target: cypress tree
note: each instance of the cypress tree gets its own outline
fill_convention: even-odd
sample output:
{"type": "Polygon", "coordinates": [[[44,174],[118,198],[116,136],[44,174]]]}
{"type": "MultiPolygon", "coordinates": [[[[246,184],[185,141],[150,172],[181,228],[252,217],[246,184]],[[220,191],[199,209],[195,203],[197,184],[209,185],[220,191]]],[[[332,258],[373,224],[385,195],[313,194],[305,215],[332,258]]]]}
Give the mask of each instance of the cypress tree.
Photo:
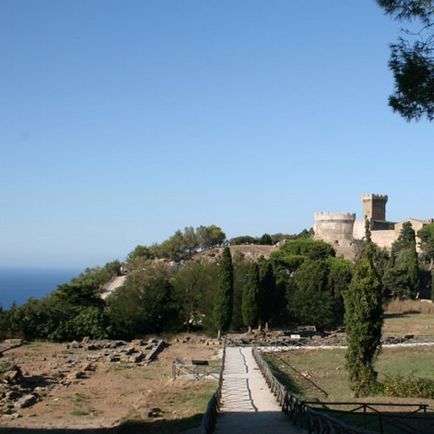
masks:
{"type": "Polygon", "coordinates": [[[249,273],[248,282],[244,289],[242,299],[242,310],[243,322],[248,328],[249,334],[253,325],[258,322],[259,318],[259,308],[260,286],[259,268],[257,263],[253,263],[250,268],[249,273]]]}
{"type": "Polygon", "coordinates": [[[218,338],[220,338],[221,332],[227,331],[230,325],[232,319],[233,305],[234,288],[233,267],[231,255],[229,247],[225,247],[221,259],[218,270],[218,288],[215,295],[213,311],[213,315],[214,323],[218,331],[218,338]]]}
{"type": "Polygon", "coordinates": [[[259,318],[260,322],[259,325],[265,324],[265,330],[268,331],[268,323],[272,318],[274,311],[274,305],[276,293],[276,282],[274,273],[272,265],[269,261],[264,261],[260,270],[260,283],[259,306],[259,318]]]}
{"type": "Polygon", "coordinates": [[[411,296],[414,298],[419,291],[420,285],[420,274],[419,267],[418,254],[416,248],[416,242],[412,241],[409,248],[408,257],[408,261],[407,266],[410,284],[411,296]]]}
{"type": "Polygon", "coordinates": [[[347,367],[352,388],[357,395],[367,395],[375,389],[377,375],[373,365],[380,348],[383,321],[382,290],[381,280],[374,265],[374,257],[375,249],[371,240],[369,227],[366,226],[366,247],[364,253],[355,266],[352,280],[348,289],[344,292],[346,333],[347,337],[347,350],[346,355],[347,367]]]}

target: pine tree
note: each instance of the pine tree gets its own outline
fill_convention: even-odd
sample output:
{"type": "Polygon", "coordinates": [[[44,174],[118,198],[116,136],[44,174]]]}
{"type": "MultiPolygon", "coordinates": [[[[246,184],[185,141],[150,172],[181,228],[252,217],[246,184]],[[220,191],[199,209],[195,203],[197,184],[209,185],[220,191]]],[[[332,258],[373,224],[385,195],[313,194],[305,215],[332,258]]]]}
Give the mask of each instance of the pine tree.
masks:
{"type": "Polygon", "coordinates": [[[248,331],[251,332],[252,326],[258,322],[259,316],[259,305],[260,287],[259,268],[257,264],[253,263],[250,268],[249,272],[249,276],[247,284],[244,289],[243,293],[242,302],[242,311],[243,321],[246,326],[248,326],[248,331]]]}
{"type": "Polygon", "coordinates": [[[375,249],[371,240],[369,226],[366,230],[366,249],[354,268],[353,278],[348,289],[344,294],[345,308],[345,320],[347,340],[347,348],[346,357],[351,385],[356,395],[367,395],[375,389],[377,375],[373,365],[380,348],[383,321],[382,288],[381,280],[374,265],[374,259],[375,249]]]}
{"type": "Polygon", "coordinates": [[[231,255],[229,247],[225,247],[220,261],[218,272],[218,288],[215,295],[213,311],[213,316],[215,325],[218,331],[218,338],[220,338],[221,332],[227,331],[230,325],[232,318],[233,307],[234,287],[233,267],[231,255]]]}

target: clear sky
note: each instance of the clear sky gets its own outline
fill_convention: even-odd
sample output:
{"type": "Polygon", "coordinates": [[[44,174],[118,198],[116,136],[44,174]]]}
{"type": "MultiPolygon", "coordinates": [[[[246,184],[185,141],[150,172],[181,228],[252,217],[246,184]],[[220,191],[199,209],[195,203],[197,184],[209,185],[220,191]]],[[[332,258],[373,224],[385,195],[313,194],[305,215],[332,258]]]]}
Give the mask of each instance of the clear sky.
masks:
{"type": "Polygon", "coordinates": [[[409,217],[428,218],[434,216],[432,172],[434,152],[433,124],[426,122],[408,123],[390,111],[386,100],[393,87],[392,73],[388,70],[389,45],[399,34],[400,24],[385,16],[374,0],[217,0],[31,0],[1,0],[0,13],[0,265],[55,267],[94,265],[125,256],[135,245],[162,241],[180,227],[219,224],[229,237],[242,234],[293,233],[312,225],[314,211],[361,211],[360,195],[366,192],[389,193],[388,217],[399,220],[409,217]]]}

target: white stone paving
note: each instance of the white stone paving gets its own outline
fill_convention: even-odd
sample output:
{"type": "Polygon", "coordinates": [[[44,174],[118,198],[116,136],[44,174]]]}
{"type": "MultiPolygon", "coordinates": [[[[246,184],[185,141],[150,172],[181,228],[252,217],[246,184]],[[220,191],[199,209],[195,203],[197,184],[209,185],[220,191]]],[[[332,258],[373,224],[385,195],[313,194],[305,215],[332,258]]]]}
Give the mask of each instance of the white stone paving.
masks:
{"type": "Polygon", "coordinates": [[[268,433],[281,434],[303,433],[304,431],[295,428],[289,420],[282,412],[274,396],[269,389],[253,357],[251,347],[226,347],[226,358],[223,376],[221,411],[215,431],[216,434],[239,433],[263,434],[268,433]]]}

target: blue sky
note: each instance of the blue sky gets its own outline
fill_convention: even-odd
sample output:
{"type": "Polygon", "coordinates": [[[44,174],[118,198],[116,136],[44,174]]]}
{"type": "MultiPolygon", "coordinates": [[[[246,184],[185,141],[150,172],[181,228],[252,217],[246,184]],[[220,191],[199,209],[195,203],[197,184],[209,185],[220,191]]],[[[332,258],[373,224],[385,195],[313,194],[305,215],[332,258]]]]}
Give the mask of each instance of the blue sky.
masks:
{"type": "Polygon", "coordinates": [[[0,264],[6,266],[72,267],[99,264],[124,256],[136,245],[162,241],[179,228],[189,225],[218,224],[229,235],[295,232],[312,225],[314,211],[361,211],[360,194],[367,192],[389,193],[388,216],[393,219],[434,217],[432,199],[433,125],[427,122],[407,123],[387,107],[387,98],[394,86],[388,66],[389,45],[399,34],[400,24],[385,16],[373,0],[318,0],[309,2],[284,0],[116,0],[35,1],[1,0],[0,5],[0,264]]]}

